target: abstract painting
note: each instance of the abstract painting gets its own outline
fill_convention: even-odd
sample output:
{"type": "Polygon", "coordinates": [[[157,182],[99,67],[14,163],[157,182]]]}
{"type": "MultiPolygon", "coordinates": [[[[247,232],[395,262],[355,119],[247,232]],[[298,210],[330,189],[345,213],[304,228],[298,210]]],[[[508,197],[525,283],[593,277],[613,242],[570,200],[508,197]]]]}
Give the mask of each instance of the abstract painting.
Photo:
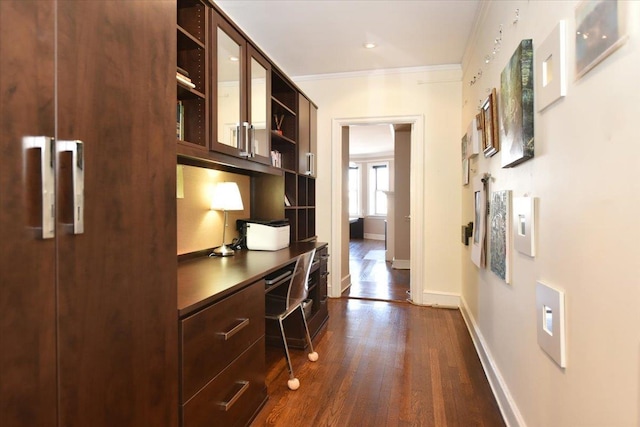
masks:
{"type": "Polygon", "coordinates": [[[500,85],[500,98],[498,103],[499,117],[499,136],[502,146],[502,168],[513,167],[533,157],[534,153],[534,92],[533,53],[532,40],[528,39],[521,42],[501,74],[500,85]]]}
{"type": "Polygon", "coordinates": [[[509,264],[511,248],[510,249],[511,226],[510,212],[511,212],[511,190],[504,190],[492,192],[490,202],[490,269],[499,277],[507,283],[510,283],[510,271],[509,264]]]}

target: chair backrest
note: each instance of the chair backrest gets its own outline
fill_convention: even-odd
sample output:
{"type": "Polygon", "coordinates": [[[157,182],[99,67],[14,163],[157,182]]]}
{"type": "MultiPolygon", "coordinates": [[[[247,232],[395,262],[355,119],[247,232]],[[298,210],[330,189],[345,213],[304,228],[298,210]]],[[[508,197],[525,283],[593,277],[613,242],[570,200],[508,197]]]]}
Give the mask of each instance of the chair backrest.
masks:
{"type": "Polygon", "coordinates": [[[299,256],[296,262],[289,286],[287,297],[287,303],[286,308],[288,309],[297,305],[307,298],[308,294],[308,280],[315,253],[315,247],[314,249],[299,256]]]}

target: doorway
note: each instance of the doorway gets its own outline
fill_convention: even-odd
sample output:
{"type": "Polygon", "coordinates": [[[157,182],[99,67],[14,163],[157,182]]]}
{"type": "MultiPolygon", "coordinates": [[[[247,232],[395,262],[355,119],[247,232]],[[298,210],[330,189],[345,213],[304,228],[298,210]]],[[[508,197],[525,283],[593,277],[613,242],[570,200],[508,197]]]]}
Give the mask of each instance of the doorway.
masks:
{"type": "MultiPolygon", "coordinates": [[[[353,119],[334,119],[332,125],[332,197],[332,221],[331,234],[333,243],[332,248],[331,268],[334,273],[330,291],[330,296],[338,299],[351,283],[351,274],[349,266],[349,215],[347,191],[348,179],[348,151],[342,141],[347,141],[347,149],[349,134],[348,127],[352,125],[379,124],[389,124],[394,125],[407,124],[410,128],[410,146],[411,150],[409,191],[412,196],[410,203],[410,235],[415,236],[423,236],[423,198],[421,194],[424,175],[422,168],[424,152],[423,142],[424,134],[424,118],[420,116],[402,116],[398,117],[363,118],[353,119]]],[[[423,239],[413,238],[410,243],[410,269],[403,272],[409,276],[410,300],[415,304],[422,304],[423,292],[419,283],[422,276],[423,239]]]]}
{"type": "Polygon", "coordinates": [[[352,125],[348,127],[349,134],[344,136],[342,144],[348,146],[349,271],[350,275],[350,286],[342,293],[342,297],[405,302],[410,296],[409,278],[410,256],[410,191],[410,140],[411,126],[407,124],[385,124],[352,125]]]}

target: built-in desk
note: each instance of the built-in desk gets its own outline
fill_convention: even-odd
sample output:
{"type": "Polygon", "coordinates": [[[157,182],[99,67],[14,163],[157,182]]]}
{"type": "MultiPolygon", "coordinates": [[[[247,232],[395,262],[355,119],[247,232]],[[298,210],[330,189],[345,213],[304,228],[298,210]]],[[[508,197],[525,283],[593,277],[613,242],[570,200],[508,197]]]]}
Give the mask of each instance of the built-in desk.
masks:
{"type": "MultiPolygon", "coordinates": [[[[220,425],[247,425],[266,401],[264,346],[265,342],[265,277],[294,263],[300,254],[316,248],[313,273],[310,277],[310,297],[313,301],[309,325],[311,336],[315,335],[328,318],[327,303],[327,243],[299,242],[279,251],[236,251],[235,256],[222,258],[204,256],[178,262],[178,315],[180,339],[180,374],[181,426],[186,427],[209,426],[214,419],[220,425]]],[[[304,342],[299,325],[292,325],[293,343],[304,342]]],[[[269,328],[267,324],[267,340],[271,342],[269,328]]]]}

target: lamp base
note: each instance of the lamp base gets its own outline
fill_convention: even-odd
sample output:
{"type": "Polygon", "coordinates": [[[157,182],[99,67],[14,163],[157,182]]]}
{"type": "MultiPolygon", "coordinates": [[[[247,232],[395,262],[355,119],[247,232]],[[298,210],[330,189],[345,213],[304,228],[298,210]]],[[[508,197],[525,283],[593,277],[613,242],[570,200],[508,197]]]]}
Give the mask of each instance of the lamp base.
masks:
{"type": "Polygon", "coordinates": [[[235,251],[226,245],[223,245],[219,247],[214,249],[212,253],[213,256],[219,256],[224,257],[229,256],[233,256],[235,251]]]}

